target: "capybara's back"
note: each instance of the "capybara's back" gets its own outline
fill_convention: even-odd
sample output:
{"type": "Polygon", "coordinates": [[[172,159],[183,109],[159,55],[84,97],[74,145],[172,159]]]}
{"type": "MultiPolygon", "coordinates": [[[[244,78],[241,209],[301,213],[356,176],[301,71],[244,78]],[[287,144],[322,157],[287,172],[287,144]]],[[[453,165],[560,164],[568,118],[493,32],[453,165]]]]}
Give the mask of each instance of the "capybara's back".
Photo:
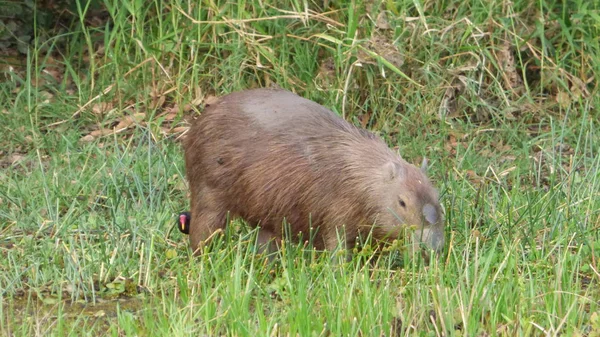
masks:
{"type": "Polygon", "coordinates": [[[282,89],[255,89],[228,94],[207,108],[191,127],[184,143],[187,175],[191,191],[191,219],[189,231],[192,249],[196,250],[213,232],[226,226],[226,217],[239,216],[251,225],[260,227],[259,236],[261,240],[282,237],[285,221],[293,233],[303,232],[307,238],[310,228],[315,234],[313,243],[316,248],[334,249],[338,243],[338,233],[344,233],[342,239],[351,246],[359,234],[366,235],[371,231],[375,239],[390,240],[402,235],[406,226],[416,226],[416,234],[430,249],[439,250],[443,245],[443,220],[437,193],[421,170],[409,164],[387,147],[380,138],[347,122],[323,106],[282,89]]]}

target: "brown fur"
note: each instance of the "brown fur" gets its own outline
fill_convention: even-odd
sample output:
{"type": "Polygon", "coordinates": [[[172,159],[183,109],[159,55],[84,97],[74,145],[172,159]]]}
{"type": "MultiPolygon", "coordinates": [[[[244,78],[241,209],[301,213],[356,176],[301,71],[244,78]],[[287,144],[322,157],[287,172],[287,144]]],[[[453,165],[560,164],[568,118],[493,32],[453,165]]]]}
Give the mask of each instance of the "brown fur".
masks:
{"type": "Polygon", "coordinates": [[[439,250],[443,244],[443,220],[437,193],[421,170],[409,164],[388,148],[380,138],[347,122],[321,105],[280,89],[256,89],[233,93],[225,96],[204,111],[191,127],[184,143],[187,175],[191,190],[191,211],[190,234],[191,247],[195,250],[217,230],[225,228],[227,215],[241,217],[253,226],[260,225],[260,239],[282,238],[283,220],[289,223],[293,233],[308,233],[310,228],[319,228],[314,243],[316,248],[334,249],[338,242],[336,230],[345,225],[345,243],[353,245],[358,234],[367,234],[372,228],[375,239],[397,238],[407,225],[415,225],[422,241],[435,250],[439,250]]]}

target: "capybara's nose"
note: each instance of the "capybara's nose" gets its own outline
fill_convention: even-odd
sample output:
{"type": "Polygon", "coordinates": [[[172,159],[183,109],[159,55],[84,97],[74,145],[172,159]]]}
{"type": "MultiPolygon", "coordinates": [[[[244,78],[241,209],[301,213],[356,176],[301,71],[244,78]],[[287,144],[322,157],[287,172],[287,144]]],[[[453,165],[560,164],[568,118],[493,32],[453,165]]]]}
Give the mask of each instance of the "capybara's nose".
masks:
{"type": "Polygon", "coordinates": [[[428,245],[430,248],[432,250],[439,254],[443,248],[445,240],[444,236],[443,227],[440,226],[439,229],[437,228],[433,230],[431,235],[429,239],[428,245]]]}
{"type": "Polygon", "coordinates": [[[444,235],[443,226],[437,225],[428,226],[416,232],[416,237],[420,242],[426,246],[427,250],[431,250],[438,254],[441,251],[444,245],[444,235]]]}

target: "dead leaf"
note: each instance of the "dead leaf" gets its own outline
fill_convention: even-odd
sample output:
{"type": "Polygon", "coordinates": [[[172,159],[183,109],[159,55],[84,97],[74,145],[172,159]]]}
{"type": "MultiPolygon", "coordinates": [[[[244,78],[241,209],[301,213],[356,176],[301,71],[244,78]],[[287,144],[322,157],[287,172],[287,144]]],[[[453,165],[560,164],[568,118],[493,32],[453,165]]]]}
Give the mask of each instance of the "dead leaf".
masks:
{"type": "Polygon", "coordinates": [[[11,155],[9,160],[10,160],[11,165],[13,165],[21,161],[25,158],[25,155],[17,153],[15,153],[11,155]]]}
{"type": "Polygon", "coordinates": [[[133,118],[129,116],[125,116],[114,128],[116,130],[120,130],[124,129],[128,127],[134,123],[134,119],[133,118]]]}
{"type": "Polygon", "coordinates": [[[95,130],[91,132],[90,133],[91,136],[96,137],[108,135],[109,135],[115,132],[114,131],[110,129],[104,128],[103,129],[95,130]]]}
{"type": "Polygon", "coordinates": [[[160,113],[157,117],[163,121],[171,121],[176,117],[178,112],[180,109],[178,104],[174,104],[173,106],[167,107],[164,108],[162,113],[160,113]]]}
{"type": "Polygon", "coordinates": [[[179,133],[184,132],[190,128],[188,127],[176,127],[172,129],[170,133],[179,133]]]}
{"type": "Polygon", "coordinates": [[[492,156],[492,154],[491,150],[487,149],[482,149],[484,150],[480,150],[478,154],[483,157],[484,157],[488,158],[492,156]]]}
{"type": "Polygon", "coordinates": [[[319,67],[315,80],[322,86],[328,87],[335,82],[336,76],[336,72],[335,63],[332,57],[327,57],[323,58],[322,57],[319,67]]]}
{"type": "Polygon", "coordinates": [[[455,136],[451,134],[449,136],[448,134],[448,139],[445,143],[444,145],[444,149],[453,155],[456,154],[457,141],[455,136]]]}
{"type": "Polygon", "coordinates": [[[92,113],[96,114],[97,115],[102,115],[112,110],[114,108],[113,107],[112,103],[108,102],[100,102],[92,105],[91,108],[92,113]]]}
{"type": "Polygon", "coordinates": [[[170,134],[170,129],[167,127],[160,127],[160,131],[161,135],[165,136],[166,135],[170,134]]]}
{"type": "Polygon", "coordinates": [[[62,81],[63,77],[63,72],[57,69],[53,68],[47,68],[42,71],[42,72],[48,75],[53,78],[53,80],[59,83],[62,81]]]}
{"type": "Polygon", "coordinates": [[[99,310],[97,311],[92,315],[97,318],[106,316],[106,312],[103,310],[99,310]]]}
{"type": "Polygon", "coordinates": [[[500,162],[510,162],[515,161],[517,157],[513,155],[505,155],[500,157],[500,162]]]}
{"type": "Polygon", "coordinates": [[[80,141],[84,143],[89,143],[93,141],[94,141],[95,137],[89,134],[85,136],[81,138],[80,137],[80,141]]]}
{"type": "Polygon", "coordinates": [[[562,92],[557,93],[556,96],[556,100],[560,107],[564,109],[568,108],[570,106],[571,102],[571,100],[569,94],[561,91],[562,92]]]}
{"type": "Polygon", "coordinates": [[[520,91],[523,85],[522,81],[518,73],[514,56],[512,52],[513,48],[509,39],[505,39],[500,49],[498,57],[499,57],[499,63],[502,67],[504,80],[508,88],[516,92],[520,91]]]}
{"type": "Polygon", "coordinates": [[[361,114],[357,116],[357,118],[359,121],[362,127],[362,128],[366,128],[369,121],[371,117],[369,113],[364,113],[366,114],[361,114]]]}
{"type": "Polygon", "coordinates": [[[54,95],[47,91],[44,90],[39,92],[41,101],[40,103],[47,104],[49,104],[52,100],[54,97],[54,95]]]}
{"type": "Polygon", "coordinates": [[[483,183],[484,179],[483,177],[477,175],[477,173],[473,170],[467,170],[466,172],[466,176],[469,181],[474,184],[478,184],[483,183]]]}
{"type": "Polygon", "coordinates": [[[176,103],[172,104],[173,105],[163,107],[163,112],[159,114],[159,116],[163,116],[168,114],[170,113],[174,113],[178,111],[179,111],[180,107],[179,104],[176,103]]]}
{"type": "Polygon", "coordinates": [[[495,148],[497,153],[498,152],[508,152],[512,150],[512,147],[510,145],[506,144],[502,145],[503,144],[498,144],[495,148]]]}
{"type": "Polygon", "coordinates": [[[9,156],[1,159],[0,160],[0,168],[4,168],[16,165],[17,164],[25,159],[25,154],[19,153],[14,153],[9,156]]]}
{"type": "MultiPolygon", "coordinates": [[[[184,105],[182,109],[183,112],[188,112],[192,110],[194,106],[193,104],[189,103],[188,103],[184,105]]],[[[172,112],[176,114],[178,110],[178,106],[176,105],[171,109],[171,113],[172,112]]]]}
{"type": "Polygon", "coordinates": [[[461,79],[462,75],[457,75],[453,80],[450,86],[446,88],[445,92],[440,105],[439,112],[440,116],[445,116],[449,118],[456,118],[461,116],[463,112],[459,109],[458,102],[458,97],[462,95],[466,87],[464,83],[461,79]]]}
{"type": "Polygon", "coordinates": [[[163,106],[166,100],[166,96],[162,95],[155,97],[153,97],[149,105],[149,109],[154,110],[163,106]]]}
{"type": "Polygon", "coordinates": [[[122,119],[119,122],[114,128],[116,130],[122,130],[127,128],[135,124],[141,123],[144,119],[145,117],[145,113],[134,113],[136,114],[126,116],[122,119]]]}
{"type": "Polygon", "coordinates": [[[471,233],[472,237],[473,237],[480,240],[484,241],[486,239],[484,235],[478,230],[477,229],[473,229],[471,233]]]}
{"type": "Polygon", "coordinates": [[[133,119],[138,123],[139,123],[143,122],[146,116],[146,114],[141,112],[137,113],[134,113],[132,116],[133,119]]]}
{"type": "Polygon", "coordinates": [[[378,14],[375,25],[376,25],[376,27],[383,30],[387,30],[391,29],[391,27],[388,21],[386,12],[384,11],[383,11],[378,14]]]}
{"type": "MultiPolygon", "coordinates": [[[[383,58],[399,69],[404,63],[404,57],[393,43],[392,39],[385,34],[385,32],[379,31],[373,31],[371,37],[365,46],[365,48],[383,58]]],[[[378,63],[377,59],[361,49],[359,49],[357,56],[361,63],[370,64],[376,64],[378,63]]]]}
{"type": "Polygon", "coordinates": [[[164,116],[164,121],[173,121],[177,115],[177,113],[176,112],[172,112],[164,116]]]}
{"type": "Polygon", "coordinates": [[[205,97],[203,96],[195,98],[192,102],[188,103],[193,106],[198,106],[202,104],[205,99],[205,97]]]}
{"type": "Polygon", "coordinates": [[[212,95],[207,95],[204,100],[205,105],[208,106],[209,106],[218,102],[218,98],[216,96],[212,95]]]}

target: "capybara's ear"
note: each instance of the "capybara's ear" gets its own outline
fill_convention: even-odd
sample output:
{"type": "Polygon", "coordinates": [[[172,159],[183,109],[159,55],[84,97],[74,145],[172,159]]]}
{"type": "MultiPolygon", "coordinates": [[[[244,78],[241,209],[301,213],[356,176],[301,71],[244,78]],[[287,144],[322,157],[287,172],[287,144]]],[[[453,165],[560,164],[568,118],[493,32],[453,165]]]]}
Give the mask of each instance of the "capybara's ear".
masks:
{"type": "Polygon", "coordinates": [[[397,178],[402,178],[404,174],[404,170],[402,166],[397,163],[393,161],[390,161],[385,164],[384,165],[383,170],[385,178],[389,180],[393,180],[397,178]]]}
{"type": "Polygon", "coordinates": [[[433,225],[437,223],[439,219],[439,215],[437,209],[432,205],[428,203],[429,204],[425,204],[422,211],[424,216],[426,220],[429,224],[433,225]]]}
{"type": "Polygon", "coordinates": [[[427,173],[428,167],[428,161],[426,157],[424,157],[421,165],[421,170],[424,174],[427,173]]]}

